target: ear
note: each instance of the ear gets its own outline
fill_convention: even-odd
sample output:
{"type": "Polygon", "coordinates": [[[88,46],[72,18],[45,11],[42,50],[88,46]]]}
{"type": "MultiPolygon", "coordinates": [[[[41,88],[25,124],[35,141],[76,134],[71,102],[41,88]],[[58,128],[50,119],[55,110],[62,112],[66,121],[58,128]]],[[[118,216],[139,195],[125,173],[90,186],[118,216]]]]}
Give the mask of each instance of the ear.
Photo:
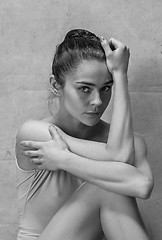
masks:
{"type": "Polygon", "coordinates": [[[59,97],[61,96],[61,87],[56,80],[54,76],[55,75],[51,75],[50,79],[50,83],[51,89],[54,94],[59,97]]]}

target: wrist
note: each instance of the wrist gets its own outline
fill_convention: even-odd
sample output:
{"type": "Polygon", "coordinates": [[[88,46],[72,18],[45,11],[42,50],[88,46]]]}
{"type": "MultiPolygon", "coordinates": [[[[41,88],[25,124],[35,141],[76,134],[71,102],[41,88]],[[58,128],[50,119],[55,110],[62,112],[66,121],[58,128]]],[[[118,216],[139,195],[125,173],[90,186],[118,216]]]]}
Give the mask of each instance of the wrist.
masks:
{"type": "Polygon", "coordinates": [[[113,73],[113,77],[114,87],[115,89],[119,89],[121,93],[122,89],[124,92],[125,90],[128,91],[128,78],[127,73],[118,71],[117,71],[113,73]]]}
{"type": "Polygon", "coordinates": [[[127,72],[123,71],[116,70],[112,72],[113,80],[114,80],[114,84],[117,84],[121,82],[122,84],[122,82],[126,82],[127,84],[128,80],[127,72]]]}
{"type": "Polygon", "coordinates": [[[72,153],[67,149],[65,149],[64,151],[63,149],[64,153],[62,159],[58,161],[58,169],[67,170],[67,167],[69,163],[70,157],[71,159],[71,155],[74,153],[72,153]]]}

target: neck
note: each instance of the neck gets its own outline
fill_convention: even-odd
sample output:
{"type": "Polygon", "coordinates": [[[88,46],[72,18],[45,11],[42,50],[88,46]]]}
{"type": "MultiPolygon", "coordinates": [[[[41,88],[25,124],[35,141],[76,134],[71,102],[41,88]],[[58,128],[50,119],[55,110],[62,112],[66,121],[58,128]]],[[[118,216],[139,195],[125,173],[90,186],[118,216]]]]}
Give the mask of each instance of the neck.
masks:
{"type": "Polygon", "coordinates": [[[61,112],[58,112],[55,117],[54,121],[54,125],[55,124],[60,128],[67,134],[74,137],[82,139],[89,139],[92,134],[93,134],[95,126],[88,126],[80,122],[76,119],[71,116],[67,113],[64,112],[62,115],[61,112]]]}

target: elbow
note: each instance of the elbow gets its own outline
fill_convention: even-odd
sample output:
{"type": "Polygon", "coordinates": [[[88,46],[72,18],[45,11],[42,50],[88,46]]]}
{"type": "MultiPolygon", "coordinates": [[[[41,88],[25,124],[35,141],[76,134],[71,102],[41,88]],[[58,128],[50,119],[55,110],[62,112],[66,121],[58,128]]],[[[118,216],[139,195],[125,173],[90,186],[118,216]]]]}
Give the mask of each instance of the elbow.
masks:
{"type": "Polygon", "coordinates": [[[138,185],[137,188],[136,197],[139,198],[144,199],[148,199],[151,195],[153,189],[154,183],[153,179],[150,179],[146,177],[141,180],[138,181],[140,182],[136,185],[138,185]]]}

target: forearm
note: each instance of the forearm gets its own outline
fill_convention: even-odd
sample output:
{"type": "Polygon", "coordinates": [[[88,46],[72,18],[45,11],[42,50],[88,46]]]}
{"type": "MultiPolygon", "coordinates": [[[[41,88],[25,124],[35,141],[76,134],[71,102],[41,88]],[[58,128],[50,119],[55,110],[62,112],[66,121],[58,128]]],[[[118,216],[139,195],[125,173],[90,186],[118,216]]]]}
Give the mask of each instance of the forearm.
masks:
{"type": "Polygon", "coordinates": [[[84,158],[72,153],[68,153],[68,157],[64,161],[60,163],[60,168],[66,171],[98,186],[106,190],[125,195],[130,196],[137,197],[141,197],[142,190],[141,190],[144,178],[142,174],[138,169],[133,166],[121,162],[95,161],[85,158],[84,158]]]}
{"type": "MultiPolygon", "coordinates": [[[[116,78],[114,85],[114,99],[112,116],[109,134],[109,137],[107,143],[107,150],[109,149],[113,149],[113,150],[118,152],[119,154],[119,158],[129,158],[130,154],[135,151],[134,150],[134,140],[132,119],[131,112],[131,108],[129,95],[128,88],[128,83],[127,74],[116,73],[113,78],[116,78]]],[[[125,159],[122,160],[125,161],[125,159]]]]}
{"type": "Polygon", "coordinates": [[[62,131],[60,132],[59,130],[60,135],[62,135],[64,140],[65,140],[71,152],[83,157],[95,160],[102,161],[111,161],[115,159],[114,152],[111,151],[106,148],[106,143],[85,140],[72,137],[63,133],[62,131]]]}
{"type": "Polygon", "coordinates": [[[127,74],[116,73],[113,77],[117,79],[114,83],[114,99],[112,116],[110,129],[108,141],[107,142],[107,146],[111,146],[113,148],[119,148],[129,140],[133,140],[133,127],[132,123],[131,110],[130,99],[128,89],[128,83],[127,74]]]}

